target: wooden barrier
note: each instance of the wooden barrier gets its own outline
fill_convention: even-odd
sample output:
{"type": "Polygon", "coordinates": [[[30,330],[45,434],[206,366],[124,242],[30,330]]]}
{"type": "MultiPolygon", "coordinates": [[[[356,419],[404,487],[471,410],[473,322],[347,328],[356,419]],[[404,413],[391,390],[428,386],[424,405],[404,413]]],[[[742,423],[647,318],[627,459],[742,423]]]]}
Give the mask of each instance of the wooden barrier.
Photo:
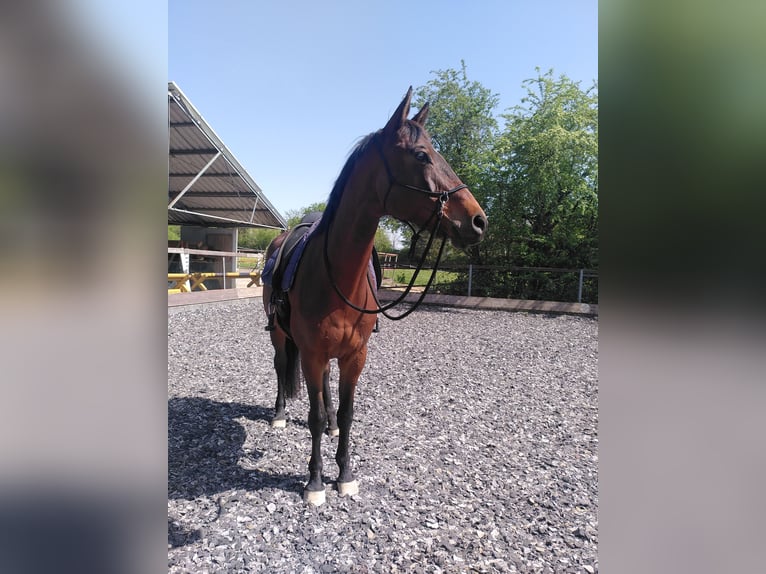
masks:
{"type": "Polygon", "coordinates": [[[260,285],[260,270],[255,269],[250,272],[227,272],[227,267],[237,269],[237,259],[244,259],[256,262],[254,267],[262,267],[263,259],[263,253],[217,251],[206,249],[192,249],[185,247],[168,247],[169,267],[171,258],[178,257],[176,264],[181,268],[175,272],[168,272],[168,284],[172,283],[168,289],[168,293],[187,293],[191,291],[204,291],[208,290],[204,283],[207,279],[223,279],[224,290],[237,286],[224,279],[248,278],[252,280],[247,286],[260,285]],[[201,256],[209,260],[219,261],[218,269],[192,272],[190,266],[198,264],[189,260],[190,256],[201,256]]]}
{"type": "Polygon", "coordinates": [[[250,278],[247,288],[253,285],[260,285],[261,270],[254,270],[251,272],[237,272],[219,273],[207,272],[185,273],[168,273],[168,283],[173,282],[172,286],[168,288],[168,293],[184,293],[196,290],[207,291],[204,281],[208,279],[233,278],[250,278]],[[188,281],[191,287],[186,287],[188,281]]]}

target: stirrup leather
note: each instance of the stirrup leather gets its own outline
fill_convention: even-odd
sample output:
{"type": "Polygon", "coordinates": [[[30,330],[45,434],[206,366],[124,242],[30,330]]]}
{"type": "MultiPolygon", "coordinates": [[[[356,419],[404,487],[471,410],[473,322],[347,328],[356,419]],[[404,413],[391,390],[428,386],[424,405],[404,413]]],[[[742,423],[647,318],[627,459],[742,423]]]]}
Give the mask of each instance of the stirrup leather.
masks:
{"type": "Polygon", "coordinates": [[[267,316],[268,321],[266,327],[263,329],[266,331],[273,331],[277,328],[275,327],[276,305],[276,298],[274,293],[272,293],[271,301],[269,302],[269,306],[267,316]]]}

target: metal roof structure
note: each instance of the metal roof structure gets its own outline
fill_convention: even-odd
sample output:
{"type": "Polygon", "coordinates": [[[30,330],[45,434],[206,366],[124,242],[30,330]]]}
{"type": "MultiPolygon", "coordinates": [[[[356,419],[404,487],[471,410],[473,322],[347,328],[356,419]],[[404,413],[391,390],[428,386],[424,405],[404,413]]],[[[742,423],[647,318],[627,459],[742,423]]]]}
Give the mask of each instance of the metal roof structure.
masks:
{"type": "Polygon", "coordinates": [[[287,222],[268,200],[261,189],[255,182],[174,82],[168,82],[169,161],[168,202],[168,224],[225,227],[261,227],[286,229],[287,222]]]}

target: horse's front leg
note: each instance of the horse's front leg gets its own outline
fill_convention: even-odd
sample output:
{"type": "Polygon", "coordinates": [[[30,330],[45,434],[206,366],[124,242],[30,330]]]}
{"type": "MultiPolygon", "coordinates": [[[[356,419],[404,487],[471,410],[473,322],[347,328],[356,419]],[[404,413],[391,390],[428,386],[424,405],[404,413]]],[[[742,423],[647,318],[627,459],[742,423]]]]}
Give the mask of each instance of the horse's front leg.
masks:
{"type": "Polygon", "coordinates": [[[329,380],[330,373],[329,364],[323,375],[323,396],[328,423],[327,427],[328,436],[335,437],[339,435],[339,431],[336,412],[333,405],[332,396],[329,380]]]}
{"type": "Polygon", "coordinates": [[[323,395],[324,381],[324,373],[329,370],[329,365],[313,364],[304,358],[302,362],[307,387],[309,402],[309,411],[308,422],[312,438],[312,451],[309,463],[309,481],[304,490],[304,501],[317,506],[323,504],[326,498],[324,484],[322,480],[322,470],[323,466],[321,450],[321,441],[327,425],[327,415],[323,395]]]}
{"type": "Polygon", "coordinates": [[[339,440],[335,458],[339,468],[339,476],[337,482],[339,496],[352,496],[358,494],[358,483],[354,476],[351,466],[349,447],[350,433],[353,417],[353,409],[354,399],[357,382],[363,368],[366,358],[367,351],[366,346],[356,354],[343,360],[339,360],[340,379],[339,386],[339,405],[337,414],[339,429],[339,440]]]}

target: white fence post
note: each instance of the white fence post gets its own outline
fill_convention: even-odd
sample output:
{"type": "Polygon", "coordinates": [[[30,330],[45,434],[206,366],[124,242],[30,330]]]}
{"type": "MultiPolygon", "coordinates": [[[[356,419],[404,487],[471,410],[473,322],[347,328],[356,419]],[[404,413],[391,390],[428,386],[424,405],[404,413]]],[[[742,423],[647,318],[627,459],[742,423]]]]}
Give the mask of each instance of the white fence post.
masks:
{"type": "Polygon", "coordinates": [[[472,264],[469,264],[468,277],[468,291],[467,296],[469,297],[471,296],[472,286],[472,264]]]}
{"type": "Polygon", "coordinates": [[[578,296],[577,300],[579,304],[580,302],[581,304],[582,295],[583,279],[584,273],[584,269],[580,269],[579,272],[578,296]]]}

